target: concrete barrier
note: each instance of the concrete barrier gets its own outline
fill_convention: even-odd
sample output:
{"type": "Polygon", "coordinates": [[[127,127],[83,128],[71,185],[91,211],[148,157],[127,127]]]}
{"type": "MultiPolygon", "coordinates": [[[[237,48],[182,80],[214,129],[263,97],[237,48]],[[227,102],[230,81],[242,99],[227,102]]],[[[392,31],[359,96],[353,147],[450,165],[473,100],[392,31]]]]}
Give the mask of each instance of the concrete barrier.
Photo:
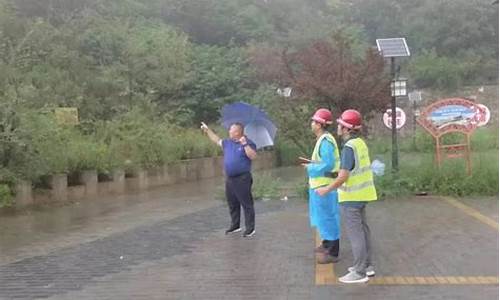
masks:
{"type": "Polygon", "coordinates": [[[137,171],[132,172],[131,177],[125,178],[126,184],[126,190],[132,191],[143,190],[147,189],[149,185],[148,174],[149,173],[145,170],[137,170],[137,171]]]}
{"type": "Polygon", "coordinates": [[[58,202],[63,202],[68,200],[68,185],[67,174],[55,174],[50,176],[49,183],[50,188],[51,192],[50,198],[55,201],[58,202]]]}
{"type": "Polygon", "coordinates": [[[198,159],[191,159],[187,160],[181,161],[181,165],[185,165],[186,171],[186,181],[194,181],[199,180],[201,171],[200,168],[200,160],[198,159]]]}
{"type": "Polygon", "coordinates": [[[68,186],[67,191],[67,199],[70,200],[79,200],[85,197],[85,186],[83,185],[76,185],[74,186],[68,186]]]}
{"type": "Polygon", "coordinates": [[[126,187],[125,176],[125,171],[120,169],[117,169],[112,171],[112,181],[110,184],[110,189],[109,189],[111,193],[118,193],[116,194],[124,193],[126,187]]]}
{"type": "MultiPolygon", "coordinates": [[[[66,174],[58,174],[50,176],[49,182],[50,190],[38,189],[32,190],[31,182],[20,182],[16,189],[16,206],[20,207],[35,204],[53,202],[61,202],[95,196],[99,194],[122,194],[128,191],[138,191],[147,189],[153,187],[176,184],[186,182],[223,176],[223,157],[213,157],[209,158],[204,158],[179,161],[146,170],[137,170],[130,174],[126,178],[124,170],[116,170],[112,172],[110,181],[99,182],[97,172],[92,170],[80,173],[80,181],[81,185],[68,187],[68,179],[66,174]]],[[[271,151],[258,152],[258,158],[253,163],[253,171],[272,168],[276,165],[276,160],[275,153],[271,151]]]]}
{"type": "Polygon", "coordinates": [[[217,168],[216,164],[216,160],[213,158],[201,158],[203,159],[199,159],[200,163],[200,168],[199,177],[200,179],[204,179],[216,177],[216,168],[217,168]]]}
{"type": "Polygon", "coordinates": [[[20,180],[16,183],[15,188],[15,203],[16,207],[22,207],[32,205],[34,202],[32,190],[32,182],[30,181],[20,180]]]}
{"type": "Polygon", "coordinates": [[[98,175],[96,170],[90,170],[86,171],[83,171],[80,175],[80,180],[81,182],[84,186],[84,196],[89,197],[97,195],[98,189],[98,175]]]}
{"type": "Polygon", "coordinates": [[[147,170],[148,183],[148,187],[155,187],[165,185],[163,181],[163,172],[162,167],[156,167],[147,170]]]}
{"type": "Polygon", "coordinates": [[[172,183],[173,184],[180,183],[188,181],[188,166],[186,162],[185,161],[181,161],[179,162],[175,162],[169,165],[168,170],[168,174],[172,183]]]}

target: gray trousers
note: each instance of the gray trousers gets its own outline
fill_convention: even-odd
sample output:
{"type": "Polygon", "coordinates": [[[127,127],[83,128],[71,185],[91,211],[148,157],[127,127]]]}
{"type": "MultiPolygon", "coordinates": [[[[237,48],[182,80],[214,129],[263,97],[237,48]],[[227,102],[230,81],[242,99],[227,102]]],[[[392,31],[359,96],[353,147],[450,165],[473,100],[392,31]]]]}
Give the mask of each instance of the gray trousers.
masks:
{"type": "Polygon", "coordinates": [[[366,215],[365,213],[366,205],[358,206],[341,205],[342,209],[342,218],[344,222],[347,236],[351,244],[354,262],[353,266],[356,272],[363,275],[366,273],[365,268],[372,264],[370,234],[370,230],[366,221],[366,215]]]}

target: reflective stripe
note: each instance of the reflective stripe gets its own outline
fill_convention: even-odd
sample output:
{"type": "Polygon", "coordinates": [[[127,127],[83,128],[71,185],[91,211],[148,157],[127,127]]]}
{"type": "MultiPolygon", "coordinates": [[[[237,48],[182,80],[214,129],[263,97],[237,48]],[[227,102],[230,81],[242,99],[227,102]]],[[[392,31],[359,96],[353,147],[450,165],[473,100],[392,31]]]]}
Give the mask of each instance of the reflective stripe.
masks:
{"type": "Polygon", "coordinates": [[[355,174],[350,173],[349,180],[349,186],[354,186],[368,181],[373,180],[371,171],[366,171],[362,173],[353,173],[355,174]]]}
{"type": "Polygon", "coordinates": [[[334,181],[334,179],[333,178],[325,177],[315,177],[313,178],[309,178],[309,183],[310,187],[314,189],[315,188],[328,185],[334,181]]]}
{"type": "Polygon", "coordinates": [[[370,182],[364,182],[360,184],[351,186],[349,187],[344,187],[346,186],[339,187],[339,190],[341,190],[344,192],[352,192],[361,190],[367,187],[369,187],[373,185],[373,181],[368,181],[370,182]]]}

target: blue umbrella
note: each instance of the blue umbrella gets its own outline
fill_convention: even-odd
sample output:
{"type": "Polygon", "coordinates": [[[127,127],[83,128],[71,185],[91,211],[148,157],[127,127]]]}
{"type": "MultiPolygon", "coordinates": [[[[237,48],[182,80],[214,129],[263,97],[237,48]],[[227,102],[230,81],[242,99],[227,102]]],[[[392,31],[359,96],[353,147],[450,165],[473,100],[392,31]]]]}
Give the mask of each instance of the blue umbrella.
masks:
{"type": "Polygon", "coordinates": [[[233,123],[241,123],[245,128],[245,135],[255,143],[258,149],[268,146],[274,145],[274,140],[277,130],[277,129],[266,113],[257,107],[243,102],[237,102],[229,105],[225,105],[222,110],[222,120],[223,126],[228,130],[233,123]]]}

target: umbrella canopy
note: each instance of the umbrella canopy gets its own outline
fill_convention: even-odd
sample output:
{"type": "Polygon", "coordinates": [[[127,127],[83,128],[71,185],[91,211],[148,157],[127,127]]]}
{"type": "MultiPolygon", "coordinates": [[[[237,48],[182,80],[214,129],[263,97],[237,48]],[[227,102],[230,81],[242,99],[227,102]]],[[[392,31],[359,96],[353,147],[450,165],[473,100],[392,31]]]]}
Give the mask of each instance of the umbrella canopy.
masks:
{"type": "Polygon", "coordinates": [[[268,146],[274,145],[274,140],[277,130],[277,129],[266,113],[257,107],[243,102],[237,102],[229,105],[225,105],[222,110],[222,120],[223,126],[228,130],[232,124],[237,123],[243,124],[245,132],[245,135],[255,143],[258,149],[268,146]]]}

